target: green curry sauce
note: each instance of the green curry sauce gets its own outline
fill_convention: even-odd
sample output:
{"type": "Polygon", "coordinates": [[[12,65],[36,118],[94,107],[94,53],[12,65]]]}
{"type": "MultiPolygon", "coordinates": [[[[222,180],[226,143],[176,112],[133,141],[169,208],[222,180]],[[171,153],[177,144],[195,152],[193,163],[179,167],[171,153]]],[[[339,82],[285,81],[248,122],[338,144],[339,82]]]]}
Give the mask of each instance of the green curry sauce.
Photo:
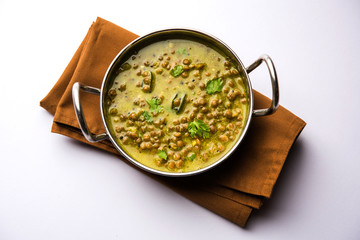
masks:
{"type": "Polygon", "coordinates": [[[107,93],[106,108],[108,112],[108,122],[117,142],[125,152],[145,166],[165,172],[189,172],[206,167],[217,161],[231,149],[243,131],[249,109],[248,99],[244,85],[244,81],[235,65],[223,54],[199,42],[178,39],[157,42],[145,47],[129,58],[120,68],[111,88],[107,93]]]}

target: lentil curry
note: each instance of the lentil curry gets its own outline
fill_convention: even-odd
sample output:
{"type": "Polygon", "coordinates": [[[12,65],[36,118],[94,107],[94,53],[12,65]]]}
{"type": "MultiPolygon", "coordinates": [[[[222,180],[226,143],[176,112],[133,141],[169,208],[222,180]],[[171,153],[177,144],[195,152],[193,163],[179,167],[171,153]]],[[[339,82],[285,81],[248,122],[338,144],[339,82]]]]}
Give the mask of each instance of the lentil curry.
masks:
{"type": "Polygon", "coordinates": [[[121,65],[117,72],[111,87],[106,94],[106,119],[110,130],[118,144],[131,157],[147,167],[166,172],[191,172],[209,166],[224,156],[235,144],[243,130],[249,110],[249,100],[247,96],[243,78],[234,63],[223,53],[199,42],[182,39],[171,39],[153,43],[137,51],[121,65]]]}

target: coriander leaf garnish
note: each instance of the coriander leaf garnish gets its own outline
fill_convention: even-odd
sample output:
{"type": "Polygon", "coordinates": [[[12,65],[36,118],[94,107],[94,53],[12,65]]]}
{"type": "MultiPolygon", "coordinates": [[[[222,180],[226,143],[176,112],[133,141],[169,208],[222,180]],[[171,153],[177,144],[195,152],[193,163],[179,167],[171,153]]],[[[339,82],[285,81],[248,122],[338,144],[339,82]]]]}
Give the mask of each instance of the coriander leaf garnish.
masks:
{"type": "Polygon", "coordinates": [[[161,100],[155,97],[154,97],[150,100],[146,100],[146,101],[149,105],[150,106],[150,110],[151,110],[156,113],[160,113],[162,110],[162,106],[160,106],[161,102],[161,100]]]}
{"type": "Polygon", "coordinates": [[[145,119],[148,123],[149,121],[149,123],[153,121],[152,117],[148,111],[144,111],[142,115],[145,119]]]}
{"type": "Polygon", "coordinates": [[[163,150],[158,150],[158,156],[163,159],[166,160],[167,160],[167,156],[168,157],[165,151],[163,150]]]}
{"type": "Polygon", "coordinates": [[[195,135],[205,138],[209,138],[209,134],[210,130],[209,126],[201,120],[197,119],[190,123],[189,122],[188,128],[189,134],[190,132],[191,137],[195,137],[195,135]]]}
{"type": "Polygon", "coordinates": [[[222,79],[220,78],[216,78],[211,80],[206,83],[206,90],[207,94],[213,94],[219,92],[221,92],[223,87],[223,83],[224,84],[222,79]]]}
{"type": "Polygon", "coordinates": [[[188,159],[191,161],[192,161],[196,158],[196,154],[194,153],[192,153],[189,157],[188,155],[188,159]]]}
{"type": "Polygon", "coordinates": [[[170,74],[174,77],[176,77],[180,75],[184,72],[183,67],[182,65],[176,65],[170,72],[170,74]]]}
{"type": "Polygon", "coordinates": [[[179,49],[178,48],[177,53],[182,54],[186,54],[186,50],[184,47],[183,49],[179,49]]]}

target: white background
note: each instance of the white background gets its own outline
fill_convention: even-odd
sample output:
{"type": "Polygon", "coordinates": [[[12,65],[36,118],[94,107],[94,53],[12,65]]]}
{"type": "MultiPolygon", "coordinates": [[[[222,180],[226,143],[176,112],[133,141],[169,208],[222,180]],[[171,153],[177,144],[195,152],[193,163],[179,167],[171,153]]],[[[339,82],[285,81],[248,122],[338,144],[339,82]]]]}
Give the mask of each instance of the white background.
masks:
{"type": "MultiPolygon", "coordinates": [[[[0,77],[1,85],[0,102],[1,106],[0,129],[0,240],[37,239],[268,239],[360,239],[360,108],[360,1],[209,1],[73,1],[26,1],[0,0],[0,77]],[[63,136],[51,133],[52,116],[39,107],[39,102],[56,82],[97,16],[104,18],[133,32],[142,35],[156,29],[171,27],[188,27],[202,30],[221,38],[236,52],[247,67],[264,52],[271,56],[277,68],[280,85],[280,103],[308,123],[291,152],[270,200],[266,201],[263,207],[252,215],[245,230],[182,197],[130,167],[112,155],[92,148],[63,136]]],[[[264,66],[250,74],[254,88],[271,97],[269,76],[264,66]]]]}

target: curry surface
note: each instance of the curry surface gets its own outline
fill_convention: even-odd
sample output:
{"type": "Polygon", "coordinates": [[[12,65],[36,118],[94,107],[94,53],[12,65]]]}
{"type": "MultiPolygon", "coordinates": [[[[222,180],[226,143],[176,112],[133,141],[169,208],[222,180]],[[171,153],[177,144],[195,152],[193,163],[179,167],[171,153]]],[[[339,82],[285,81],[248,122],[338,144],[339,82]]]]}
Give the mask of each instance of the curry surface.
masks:
{"type": "Polygon", "coordinates": [[[107,95],[108,124],[117,142],[125,152],[140,163],[151,168],[167,172],[187,172],[197,170],[208,166],[217,161],[227,153],[235,144],[242,132],[248,116],[249,106],[243,80],[234,64],[223,54],[201,43],[188,40],[168,40],[154,43],[142,49],[127,60],[118,71],[112,86],[107,95]]]}

